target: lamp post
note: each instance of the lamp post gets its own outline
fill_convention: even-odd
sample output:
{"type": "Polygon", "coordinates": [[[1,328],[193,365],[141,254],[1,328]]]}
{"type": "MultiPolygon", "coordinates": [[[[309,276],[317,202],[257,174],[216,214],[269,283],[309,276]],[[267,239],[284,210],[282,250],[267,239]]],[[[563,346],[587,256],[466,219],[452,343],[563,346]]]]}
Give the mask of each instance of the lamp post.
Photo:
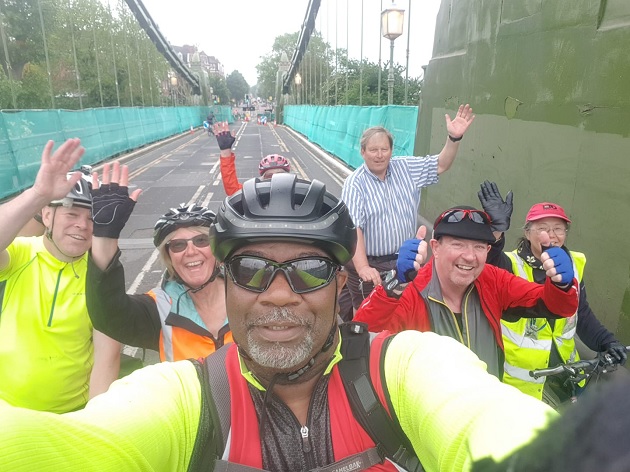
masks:
{"type": "Polygon", "coordinates": [[[393,67],[394,47],[394,41],[403,33],[404,15],[404,9],[397,7],[393,1],[389,8],[382,11],[381,16],[381,33],[383,37],[390,40],[390,59],[388,79],[388,105],[393,104],[393,97],[394,75],[393,67]]]}
{"type": "Polygon", "coordinates": [[[300,95],[300,90],[302,81],[300,73],[296,73],[294,80],[296,85],[297,104],[299,105],[301,104],[300,95]]]}
{"type": "Polygon", "coordinates": [[[171,91],[173,103],[173,106],[177,105],[176,104],[176,88],[178,84],[178,80],[176,76],[171,76],[170,79],[171,91]]]}

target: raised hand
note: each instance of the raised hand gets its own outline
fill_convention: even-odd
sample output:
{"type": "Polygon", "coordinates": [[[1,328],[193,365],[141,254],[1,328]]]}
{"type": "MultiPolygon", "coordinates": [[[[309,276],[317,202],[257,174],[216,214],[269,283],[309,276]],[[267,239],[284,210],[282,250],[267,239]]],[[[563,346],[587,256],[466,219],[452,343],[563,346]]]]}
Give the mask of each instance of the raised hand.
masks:
{"type": "Polygon", "coordinates": [[[122,230],[130,216],[142,190],[138,189],[134,190],[130,196],[128,191],[129,175],[128,166],[121,166],[119,162],[115,161],[112,166],[108,163],[103,166],[102,184],[99,184],[97,172],[92,175],[93,193],[93,206],[94,236],[118,239],[122,230]]]}
{"type": "Polygon", "coordinates": [[[230,132],[228,122],[219,122],[214,124],[213,129],[214,134],[217,140],[218,145],[221,150],[230,150],[235,141],[234,135],[230,132]]]}
{"type": "Polygon", "coordinates": [[[409,282],[412,278],[413,273],[419,270],[422,265],[427,261],[428,245],[424,239],[427,231],[426,227],[423,224],[418,230],[415,239],[406,240],[400,247],[396,266],[398,280],[402,283],[409,282]]]}
{"type": "Polygon", "coordinates": [[[445,115],[447,131],[448,135],[455,140],[461,139],[474,120],[475,116],[471,107],[467,104],[465,105],[460,105],[458,110],[454,119],[452,121],[448,114],[445,115]]]}
{"type": "Polygon", "coordinates": [[[78,138],[66,140],[51,156],[51,152],[54,145],[53,141],[47,142],[42,153],[42,161],[41,166],[38,172],[32,189],[48,203],[49,201],[62,198],[66,196],[81,177],[81,172],[75,172],[69,180],[67,175],[80,159],[85,152],[85,148],[81,146],[78,138]]]}
{"type": "Polygon", "coordinates": [[[563,248],[555,246],[550,246],[551,242],[548,233],[544,231],[540,233],[539,237],[543,252],[541,256],[541,261],[548,277],[555,283],[561,286],[569,285],[573,281],[574,273],[573,266],[570,255],[563,248]]]}
{"type": "Polygon", "coordinates": [[[482,205],[483,209],[490,217],[492,221],[492,228],[493,232],[505,232],[509,229],[511,216],[513,209],[513,195],[512,191],[508,192],[504,201],[501,195],[497,184],[486,180],[480,185],[481,189],[478,193],[478,197],[482,205]]]}

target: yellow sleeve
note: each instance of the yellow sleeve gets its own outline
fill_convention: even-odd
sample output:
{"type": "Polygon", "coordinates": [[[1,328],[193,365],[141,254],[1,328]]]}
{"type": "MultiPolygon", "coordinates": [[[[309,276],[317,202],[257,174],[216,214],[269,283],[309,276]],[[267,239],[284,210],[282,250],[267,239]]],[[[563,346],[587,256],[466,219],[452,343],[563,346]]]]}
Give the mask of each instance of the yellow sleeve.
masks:
{"type": "Polygon", "coordinates": [[[62,415],[17,408],[0,401],[0,442],[3,450],[0,456],[0,470],[50,472],[77,471],[162,471],[169,472],[187,470],[195,442],[200,414],[201,390],[195,367],[188,360],[175,363],[163,363],[147,367],[113,383],[109,390],[91,400],[83,410],[62,415]]]}
{"type": "Polygon", "coordinates": [[[386,353],[384,369],[387,386],[394,409],[426,471],[468,471],[474,461],[489,456],[499,460],[530,440],[558,414],[545,404],[505,384],[486,372],[486,365],[474,353],[454,339],[429,332],[405,331],[395,336],[386,353]]]}

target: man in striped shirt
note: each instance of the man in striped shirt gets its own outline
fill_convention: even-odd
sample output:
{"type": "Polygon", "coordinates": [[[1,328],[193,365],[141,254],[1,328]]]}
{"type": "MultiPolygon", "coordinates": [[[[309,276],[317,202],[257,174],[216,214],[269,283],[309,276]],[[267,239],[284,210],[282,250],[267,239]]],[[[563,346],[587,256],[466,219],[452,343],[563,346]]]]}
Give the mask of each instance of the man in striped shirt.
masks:
{"type": "Polygon", "coordinates": [[[395,268],[398,249],[404,241],[414,237],[417,227],[417,215],[422,187],[438,182],[438,176],[451,167],[464,134],[474,119],[472,108],[467,104],[460,106],[454,120],[445,115],[448,136],[441,152],[437,155],[422,157],[396,157],[392,159],[393,137],[387,129],[379,126],[367,129],[361,137],[360,148],[364,163],[347,178],[342,189],[342,199],[348,207],[358,234],[357,249],[351,262],[346,265],[348,273],[348,286],[355,311],[375,286],[381,283],[380,272],[395,268]]]}

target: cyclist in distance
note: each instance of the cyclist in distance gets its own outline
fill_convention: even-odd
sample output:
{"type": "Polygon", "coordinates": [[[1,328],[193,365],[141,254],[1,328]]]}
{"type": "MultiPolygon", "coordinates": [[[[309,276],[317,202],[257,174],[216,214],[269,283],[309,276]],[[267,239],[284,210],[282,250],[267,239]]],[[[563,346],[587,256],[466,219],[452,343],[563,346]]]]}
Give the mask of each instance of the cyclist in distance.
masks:
{"type": "Polygon", "coordinates": [[[577,311],[569,317],[560,319],[526,318],[510,322],[503,320],[501,326],[505,351],[505,372],[503,381],[538,399],[543,399],[544,392],[549,390],[563,403],[573,394],[569,385],[565,385],[563,376],[534,379],[529,374],[530,370],[545,368],[579,360],[575,339],[576,334],[592,351],[609,353],[616,362],[625,363],[627,359],[625,348],[599,321],[589,305],[583,275],[587,257],[582,253],[568,250],[565,244],[571,222],[561,205],[548,202],[537,203],[530,208],[526,216],[522,235],[517,244],[517,248],[510,252],[502,252],[505,243],[504,234],[509,228],[513,207],[512,191],[508,193],[504,201],[495,182],[484,181],[478,195],[484,209],[492,219],[492,227],[496,241],[491,247],[488,257],[488,262],[511,272],[524,279],[538,283],[545,283],[545,272],[542,267],[541,256],[544,249],[542,239],[549,240],[548,246],[559,248],[571,256],[573,275],[579,282],[579,305],[577,311]]]}
{"type": "Polygon", "coordinates": [[[85,152],[78,139],[69,139],[52,154],[54,142],[50,141],[44,147],[41,164],[33,186],[0,207],[0,219],[4,222],[0,232],[0,398],[16,406],[60,413],[82,408],[89,399],[105,391],[118,376],[121,345],[93,328],[86,305],[85,290],[88,252],[92,243],[92,199],[90,185],[77,171],[68,174],[85,152]],[[40,210],[46,234],[36,237],[16,237],[19,230],[40,210]]]}
{"type": "Polygon", "coordinates": [[[94,201],[95,235],[88,267],[87,296],[89,313],[95,326],[113,338],[125,344],[159,351],[162,362],[204,357],[232,339],[225,308],[225,285],[216,260],[209,246],[208,229],[216,215],[206,208],[192,204],[169,209],[155,224],[153,242],[166,269],[161,285],[144,294],[128,295],[125,289],[124,269],[120,259],[121,253],[118,247],[119,236],[136,203],[141,190],[136,190],[128,196],[128,167],[114,163],[110,178],[110,165],[105,163],[101,187],[95,188],[94,201]],[[110,193],[109,187],[116,190],[116,199],[100,197],[110,193]]]}
{"type": "Polygon", "coordinates": [[[433,237],[430,241],[433,257],[425,264],[427,257],[426,228],[422,225],[417,234],[417,239],[406,241],[400,249],[397,264],[398,279],[402,282],[413,281],[402,292],[399,287],[385,288],[379,285],[364,302],[355,316],[355,320],[367,322],[373,332],[385,329],[396,332],[406,329],[430,330],[456,339],[474,351],[488,366],[488,371],[502,380],[504,360],[500,323],[501,319],[515,320],[525,316],[541,318],[570,317],[577,308],[577,283],[574,279],[570,258],[561,248],[551,248],[542,254],[546,277],[544,285],[529,282],[486,263],[487,254],[494,239],[490,217],[484,212],[463,204],[444,211],[434,222],[433,237]]]}
{"type": "Polygon", "coordinates": [[[210,230],[211,247],[226,269],[226,302],[235,341],[201,361],[164,362],[141,369],[113,384],[109,391],[90,402],[84,410],[65,415],[50,415],[0,404],[1,470],[123,470],[127,471],[248,470],[288,471],[311,470],[347,470],[396,471],[393,461],[403,462],[402,470],[420,470],[418,459],[426,471],[467,471],[475,460],[488,457],[498,461],[529,440],[557,414],[546,405],[502,383],[485,371],[485,365],[474,353],[450,338],[415,331],[370,336],[362,324],[337,325],[336,302],[347,276],[342,267],[354,253],[357,234],[346,207],[318,181],[304,181],[291,174],[277,174],[270,180],[246,180],[242,190],[224,201],[210,230]],[[381,431],[366,430],[363,421],[375,426],[366,406],[382,414],[380,423],[400,434],[400,448],[383,447],[381,431]]]}
{"type": "MultiPolygon", "coordinates": [[[[242,185],[238,180],[235,165],[235,161],[236,157],[232,149],[235,139],[230,130],[227,122],[219,122],[214,125],[213,132],[216,137],[220,152],[220,168],[225,194],[229,196],[242,189],[242,185]]],[[[262,158],[257,169],[262,179],[270,179],[273,174],[278,173],[289,173],[291,169],[289,161],[283,156],[276,154],[271,154],[262,158]]]]}

